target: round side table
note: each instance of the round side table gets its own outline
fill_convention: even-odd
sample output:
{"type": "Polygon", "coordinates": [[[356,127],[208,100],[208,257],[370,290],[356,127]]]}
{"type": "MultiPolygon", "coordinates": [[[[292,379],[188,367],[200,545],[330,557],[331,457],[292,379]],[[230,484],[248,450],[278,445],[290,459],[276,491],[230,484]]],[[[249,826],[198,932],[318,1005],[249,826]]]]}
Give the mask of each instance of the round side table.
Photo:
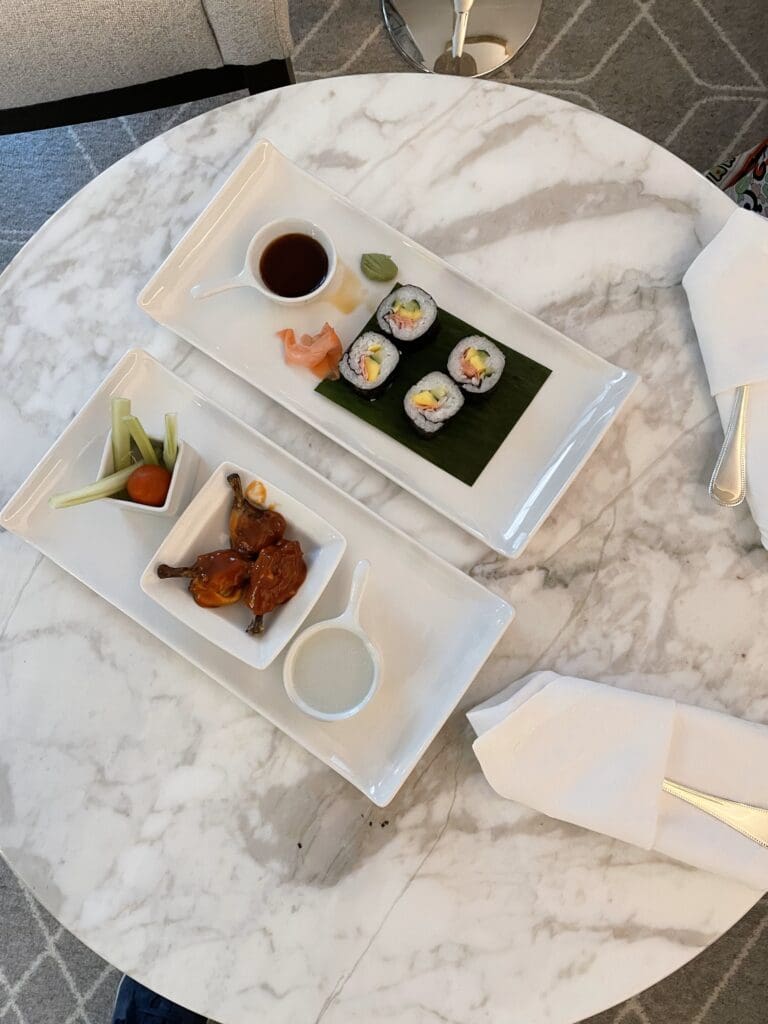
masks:
{"type": "MultiPolygon", "coordinates": [[[[438,76],[385,75],[319,81],[257,96],[214,110],[151,141],[96,178],[41,229],[0,278],[2,329],[2,494],[8,496],[127,347],[144,346],[172,369],[516,605],[519,615],[466,698],[472,704],[536,666],[548,667],[767,721],[765,556],[747,512],[716,510],[705,487],[720,432],[679,281],[685,268],[731,213],[731,201],[668,152],[617,124],[556,99],[503,85],[438,76]],[[140,313],[135,295],[257,137],[264,136],[321,179],[502,294],[643,379],[632,401],[518,562],[505,561],[140,313]]],[[[226,1024],[322,1024],[525,1021],[529,1024],[566,1024],[606,1008],[675,970],[719,936],[758,898],[756,892],[530,812],[495,796],[478,770],[463,714],[453,716],[394,803],[383,812],[224,690],[35,552],[5,533],[0,618],[0,845],[12,866],[63,924],[116,966],[169,997],[226,1024]]]]}

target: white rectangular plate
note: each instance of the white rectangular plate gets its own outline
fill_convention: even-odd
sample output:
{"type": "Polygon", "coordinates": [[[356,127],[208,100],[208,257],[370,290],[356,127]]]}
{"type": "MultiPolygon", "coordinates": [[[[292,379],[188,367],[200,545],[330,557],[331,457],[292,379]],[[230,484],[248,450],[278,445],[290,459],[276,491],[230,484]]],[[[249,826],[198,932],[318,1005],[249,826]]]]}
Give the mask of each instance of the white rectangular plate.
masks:
{"type": "Polygon", "coordinates": [[[174,375],[141,349],[127,353],[0,513],[0,524],[24,539],[234,693],[383,807],[390,802],[496,645],[515,613],[507,603],[421,546],[174,375]],[[359,715],[344,722],[324,723],[307,717],[292,704],[282,688],[283,654],[261,673],[209,642],[160,607],[140,590],[139,577],[174,521],[132,514],[106,500],[56,512],[47,505],[51,493],[86,483],[95,476],[109,420],[109,398],[119,394],[134,400],[135,408],[152,423],[170,408],[179,413],[179,432],[200,454],[196,491],[223,459],[249,466],[331,523],[347,540],[347,550],[326,591],[308,617],[307,623],[335,616],[345,607],[354,566],[361,557],[371,561],[371,572],[361,612],[363,624],[383,654],[382,689],[359,715]],[[420,615],[402,595],[419,593],[420,615]]]}
{"type": "Polygon", "coordinates": [[[598,443],[636,383],[636,376],[609,363],[474,282],[413,241],[364,212],[289,161],[267,141],[260,141],[248,154],[139,295],[138,303],[149,315],[258,388],[502,554],[516,558],[598,443]],[[344,315],[325,296],[295,309],[277,305],[250,287],[201,300],[192,299],[189,289],[196,283],[212,284],[236,274],[242,266],[248,242],[261,225],[282,215],[310,218],[331,234],[342,263],[357,270],[362,252],[375,251],[391,254],[399,268],[398,280],[419,285],[433,295],[439,305],[508,346],[551,368],[552,374],[473,486],[464,484],[314,391],[317,380],[305,369],[286,365],[275,332],[284,327],[315,333],[326,320],[334,325],[345,347],[354,338],[391,286],[364,282],[365,299],[352,313],[344,315]]]}

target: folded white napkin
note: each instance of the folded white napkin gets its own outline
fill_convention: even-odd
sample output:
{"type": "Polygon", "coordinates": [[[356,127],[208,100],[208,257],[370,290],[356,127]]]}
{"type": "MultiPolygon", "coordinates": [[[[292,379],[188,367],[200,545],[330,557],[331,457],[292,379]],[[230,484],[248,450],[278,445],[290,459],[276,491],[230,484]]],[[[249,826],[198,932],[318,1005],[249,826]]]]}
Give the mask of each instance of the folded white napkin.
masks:
{"type": "Polygon", "coordinates": [[[768,850],[717,820],[662,790],[664,777],[710,794],[768,808],[768,727],[665,699],[642,694],[543,670],[526,677],[467,713],[477,736],[473,747],[487,780],[498,794],[552,816],[740,881],[758,890],[768,890],[768,850]]]}
{"type": "Polygon", "coordinates": [[[743,384],[752,384],[747,412],[746,445],[747,501],[760,531],[763,544],[768,548],[768,461],[763,457],[768,444],[768,219],[748,210],[736,209],[722,229],[691,265],[683,280],[710,385],[724,427],[730,416],[735,388],[743,384]]]}

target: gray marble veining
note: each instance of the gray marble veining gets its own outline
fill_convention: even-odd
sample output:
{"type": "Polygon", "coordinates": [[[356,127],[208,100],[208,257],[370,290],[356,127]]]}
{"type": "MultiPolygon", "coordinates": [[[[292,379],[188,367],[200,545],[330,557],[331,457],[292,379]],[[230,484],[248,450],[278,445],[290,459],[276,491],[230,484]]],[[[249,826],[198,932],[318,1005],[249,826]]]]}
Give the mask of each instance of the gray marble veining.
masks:
{"type": "MultiPolygon", "coordinates": [[[[139,345],[393,522],[512,601],[519,615],[466,699],[471,704],[537,665],[768,720],[765,555],[747,511],[717,510],[707,498],[705,481],[721,437],[679,282],[688,263],[727,218],[732,204],[679,160],[621,126],[546,96],[497,85],[400,75],[315,82],[219,108],[147,144],[94,181],[44,227],[0,278],[3,460],[0,493],[9,495],[126,348],[139,345]],[[505,561],[148,319],[135,306],[135,295],[256,137],[263,136],[342,193],[593,350],[642,375],[632,401],[519,561],[505,561]]],[[[0,848],[64,924],[124,971],[227,1024],[458,1021],[475,1024],[511,1019],[559,1024],[597,1012],[646,986],[691,958],[745,911],[757,895],[737,885],[538,816],[495,797],[479,772],[461,715],[443,730],[394,804],[382,812],[226,692],[7,533],[1,537],[4,584],[0,596],[0,848]]]]}

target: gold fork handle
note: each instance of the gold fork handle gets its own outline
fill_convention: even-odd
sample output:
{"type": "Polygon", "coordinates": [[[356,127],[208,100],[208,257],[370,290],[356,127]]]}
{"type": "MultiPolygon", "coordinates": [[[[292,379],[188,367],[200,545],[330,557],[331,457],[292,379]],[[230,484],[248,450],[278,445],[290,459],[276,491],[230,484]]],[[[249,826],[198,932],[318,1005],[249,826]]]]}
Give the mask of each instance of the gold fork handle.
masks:
{"type": "Polygon", "coordinates": [[[768,809],[708,794],[680,784],[665,778],[661,786],[664,791],[686,802],[727,825],[761,846],[768,848],[768,809]]]}
{"type": "Polygon", "coordinates": [[[709,493],[715,502],[726,507],[736,507],[744,501],[746,493],[746,417],[749,391],[747,384],[736,388],[733,405],[722,448],[709,484],[709,493]]]}

